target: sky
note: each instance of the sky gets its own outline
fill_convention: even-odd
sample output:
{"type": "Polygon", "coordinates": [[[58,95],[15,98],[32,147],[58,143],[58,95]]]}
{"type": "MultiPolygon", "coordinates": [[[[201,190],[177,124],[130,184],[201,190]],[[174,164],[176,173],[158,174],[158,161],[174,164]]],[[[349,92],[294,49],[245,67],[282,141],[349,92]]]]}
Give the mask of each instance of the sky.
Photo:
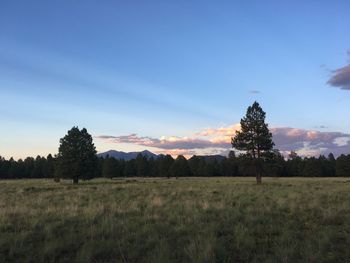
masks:
{"type": "Polygon", "coordinates": [[[226,154],[231,148],[230,139],[239,128],[239,123],[249,105],[257,100],[264,110],[277,148],[284,152],[294,150],[305,156],[333,153],[350,153],[350,5],[349,1],[169,1],[67,1],[13,1],[0,2],[0,156],[19,158],[57,153],[60,140],[72,126],[85,127],[93,137],[98,153],[109,150],[132,151],[149,150],[156,153],[185,154],[226,154]]]}

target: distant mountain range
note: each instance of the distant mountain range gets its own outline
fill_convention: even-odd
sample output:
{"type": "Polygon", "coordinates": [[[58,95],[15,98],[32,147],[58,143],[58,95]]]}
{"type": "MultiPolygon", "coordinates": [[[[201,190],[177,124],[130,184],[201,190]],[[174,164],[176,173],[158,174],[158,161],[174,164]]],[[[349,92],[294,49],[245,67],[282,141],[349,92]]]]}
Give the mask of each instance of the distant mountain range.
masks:
{"type": "MultiPolygon", "coordinates": [[[[136,158],[138,154],[140,154],[148,158],[152,158],[153,156],[154,160],[163,154],[158,155],[146,150],[138,152],[127,152],[112,150],[110,150],[102,153],[97,153],[98,157],[106,158],[107,156],[122,160],[128,161],[136,158]]],[[[212,161],[216,160],[220,162],[221,161],[225,159],[225,157],[221,155],[206,155],[200,157],[204,157],[206,161],[212,161]]]]}
{"type": "Polygon", "coordinates": [[[107,156],[112,157],[116,159],[125,160],[127,161],[136,158],[138,154],[140,154],[148,158],[149,158],[153,157],[155,159],[159,156],[155,154],[147,150],[146,150],[139,152],[125,152],[113,150],[112,150],[97,154],[98,156],[99,157],[106,158],[107,156]]]}

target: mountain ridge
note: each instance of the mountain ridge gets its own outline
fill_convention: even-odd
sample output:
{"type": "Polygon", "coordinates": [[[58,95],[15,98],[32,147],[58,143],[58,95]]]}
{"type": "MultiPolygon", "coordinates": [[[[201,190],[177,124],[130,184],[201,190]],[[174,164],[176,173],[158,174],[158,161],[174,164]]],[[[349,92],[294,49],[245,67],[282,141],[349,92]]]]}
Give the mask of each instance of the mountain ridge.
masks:
{"type": "MultiPolygon", "coordinates": [[[[148,158],[148,159],[152,158],[156,159],[161,156],[164,156],[164,154],[155,154],[148,150],[132,152],[126,152],[114,150],[109,150],[109,151],[98,153],[97,156],[102,158],[106,158],[107,156],[112,157],[116,159],[128,161],[134,159],[136,159],[137,155],[140,154],[148,158]]],[[[207,160],[212,161],[215,159],[218,161],[222,161],[226,157],[222,155],[194,155],[189,158],[190,159],[194,157],[194,156],[201,157],[205,158],[207,160]]]]}
{"type": "Polygon", "coordinates": [[[134,159],[136,159],[137,155],[140,154],[148,158],[158,158],[159,155],[153,153],[147,150],[142,151],[138,152],[126,152],[114,150],[110,150],[105,152],[99,153],[96,155],[99,157],[106,158],[107,156],[122,160],[128,161],[134,159]]]}

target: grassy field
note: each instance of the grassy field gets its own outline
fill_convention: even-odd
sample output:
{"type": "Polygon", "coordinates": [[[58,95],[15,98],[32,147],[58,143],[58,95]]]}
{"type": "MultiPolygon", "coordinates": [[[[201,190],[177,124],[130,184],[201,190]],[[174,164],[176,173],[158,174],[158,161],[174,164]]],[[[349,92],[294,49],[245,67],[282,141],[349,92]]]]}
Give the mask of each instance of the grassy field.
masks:
{"type": "Polygon", "coordinates": [[[197,178],[165,179],[136,179],[130,178],[121,180],[97,180],[82,182],[76,186],[67,181],[55,183],[51,180],[36,180],[0,181],[0,262],[350,262],[350,178],[328,179],[297,178],[281,179],[264,178],[263,184],[259,186],[255,184],[254,178],[197,178]]]}

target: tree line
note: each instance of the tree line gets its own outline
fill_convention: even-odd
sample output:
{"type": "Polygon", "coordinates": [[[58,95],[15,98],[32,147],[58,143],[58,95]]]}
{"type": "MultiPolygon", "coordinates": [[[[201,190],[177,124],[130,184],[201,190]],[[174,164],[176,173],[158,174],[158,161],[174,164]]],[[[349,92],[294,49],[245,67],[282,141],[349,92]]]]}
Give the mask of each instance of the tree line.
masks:
{"type": "Polygon", "coordinates": [[[81,129],[74,127],[61,139],[58,154],[53,158],[50,154],[46,158],[38,156],[34,159],[30,157],[16,161],[12,158],[8,161],[0,156],[0,178],[12,179],[23,178],[54,178],[58,180],[62,178],[71,178],[74,183],[78,183],[79,179],[90,179],[98,177],[112,178],[137,176],[142,177],[157,177],[208,176],[255,176],[258,184],[262,183],[261,176],[278,176],[283,177],[296,176],[319,177],[350,176],[350,155],[342,155],[335,159],[334,155],[302,158],[292,151],[287,161],[274,146],[271,133],[265,120],[266,114],[256,100],[247,110],[246,115],[240,120],[241,128],[232,139],[232,147],[240,153],[237,157],[234,151],[230,151],[229,157],[217,156],[194,156],[188,160],[180,154],[176,159],[169,155],[161,155],[156,158],[148,158],[140,154],[134,159],[126,161],[109,157],[105,158],[98,158],[95,146],[92,137],[85,128],[81,129]]]}
{"type": "MultiPolygon", "coordinates": [[[[220,156],[194,156],[187,160],[184,156],[179,156],[175,159],[169,155],[161,155],[157,158],[148,158],[140,154],[134,159],[128,161],[115,159],[111,157],[101,158],[96,158],[96,167],[91,171],[82,174],[81,179],[89,179],[102,177],[107,178],[136,177],[172,177],[195,176],[200,177],[223,176],[255,176],[254,166],[251,159],[243,154],[236,156],[234,151],[231,151],[228,157],[220,156]]],[[[342,155],[337,158],[332,154],[325,156],[302,158],[292,151],[287,160],[277,151],[274,151],[270,158],[264,159],[261,173],[265,176],[286,177],[304,176],[303,177],[345,177],[350,176],[350,155],[342,155]]],[[[60,174],[60,169],[57,164],[57,158],[50,154],[46,157],[37,156],[36,158],[30,157],[17,160],[0,157],[0,179],[41,178],[71,178],[71,175],[64,175],[60,174]]]]}

